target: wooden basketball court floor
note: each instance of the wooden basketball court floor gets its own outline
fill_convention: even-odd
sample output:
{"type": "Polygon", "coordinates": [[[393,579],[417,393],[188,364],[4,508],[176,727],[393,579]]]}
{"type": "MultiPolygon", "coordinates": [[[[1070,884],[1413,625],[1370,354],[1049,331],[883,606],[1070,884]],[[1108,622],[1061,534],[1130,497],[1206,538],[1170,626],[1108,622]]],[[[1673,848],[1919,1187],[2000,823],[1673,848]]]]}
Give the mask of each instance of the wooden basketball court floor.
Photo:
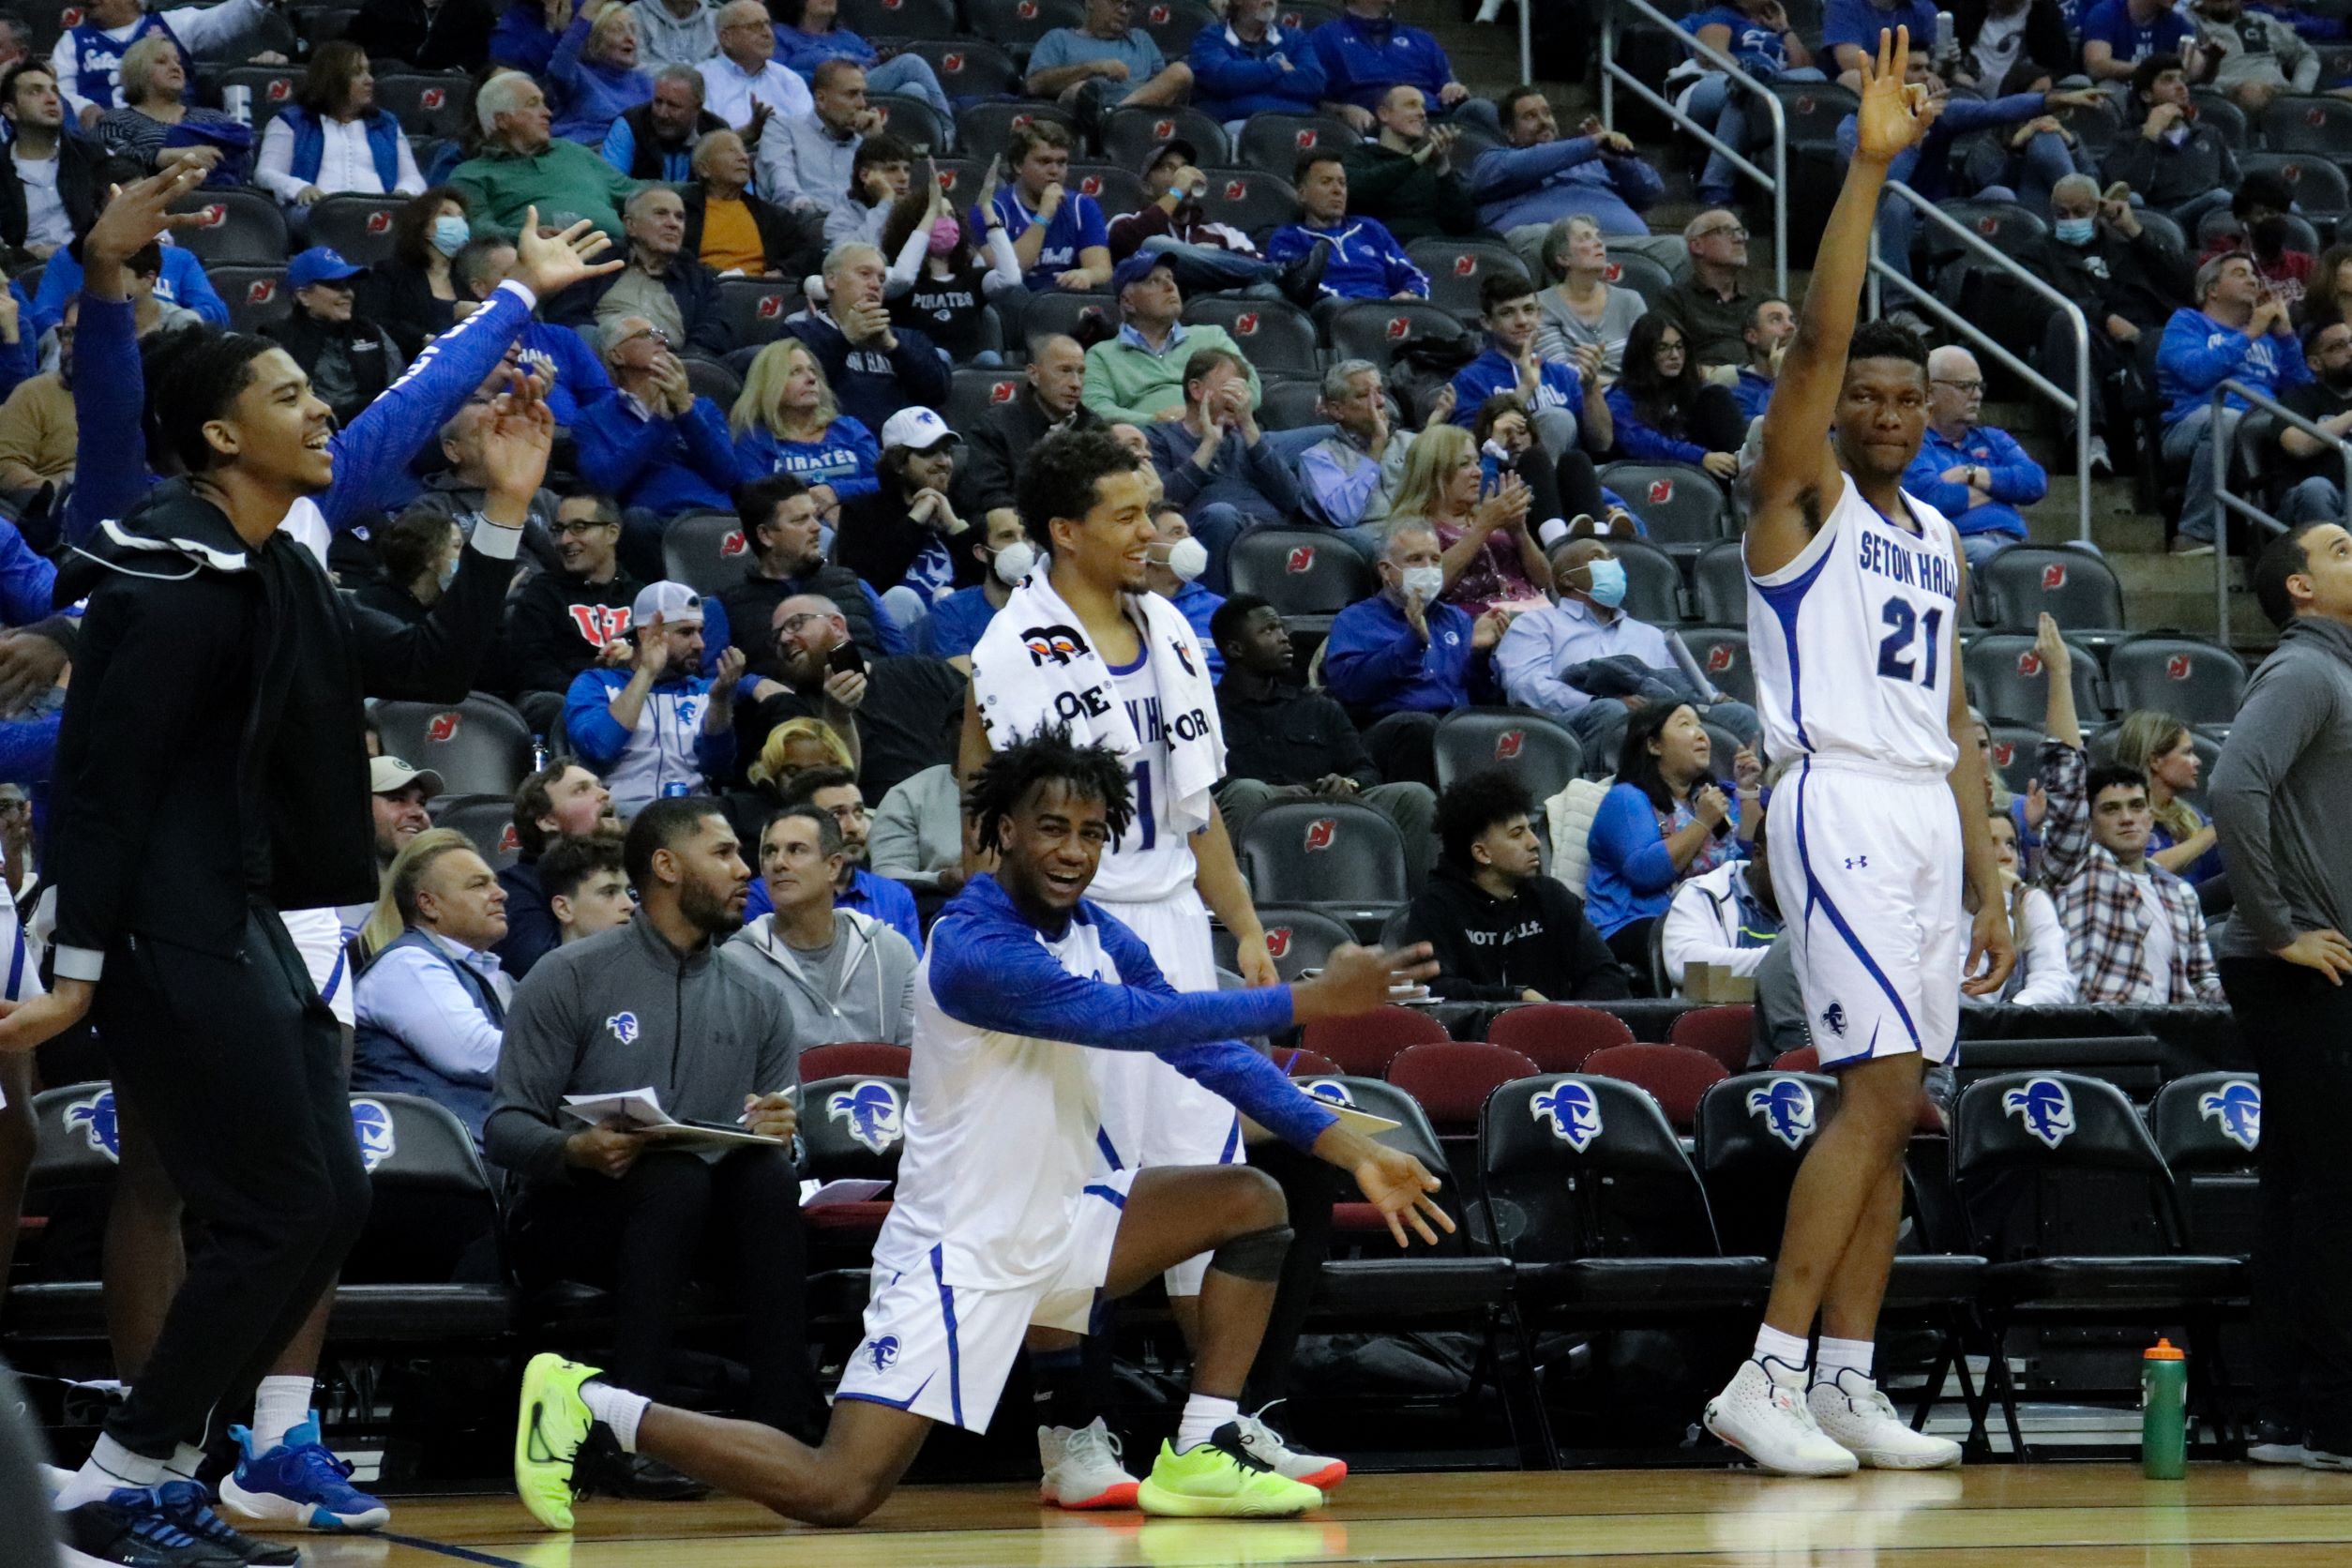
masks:
{"type": "Polygon", "coordinates": [[[2337,1568],[2352,1563],[2352,1475],[2216,1464],[2194,1465],[2183,1482],[2147,1482],[2133,1465],[1984,1465],[1939,1473],[1867,1472],[1845,1481],[1790,1481],[1742,1470],[1500,1472],[1364,1476],[1349,1481],[1330,1507],[1302,1520],[1256,1524],[1049,1514],[1016,1485],[910,1486],[855,1531],[811,1531],[730,1499],[671,1505],[584,1501],[574,1536],[547,1535],[506,1497],[402,1497],[388,1537],[307,1539],[313,1568],[746,1568],[807,1564],[833,1568],[1215,1568],[1228,1564],[1577,1564],[1581,1568],[1944,1568],[2001,1562],[2024,1568],[2337,1568]]]}

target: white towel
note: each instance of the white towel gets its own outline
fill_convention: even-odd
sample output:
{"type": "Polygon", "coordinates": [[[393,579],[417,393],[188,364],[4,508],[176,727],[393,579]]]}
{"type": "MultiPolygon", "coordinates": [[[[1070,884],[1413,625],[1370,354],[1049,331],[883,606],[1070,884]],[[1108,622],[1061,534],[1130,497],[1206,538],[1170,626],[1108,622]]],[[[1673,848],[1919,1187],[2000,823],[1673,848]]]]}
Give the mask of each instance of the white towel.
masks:
{"type": "MultiPolygon", "coordinates": [[[[1141,746],[1106,661],[1091,645],[1076,616],[1051,589],[1042,562],[1012,593],[1005,606],[992,618],[973,652],[973,680],[981,719],[993,746],[1063,724],[1077,744],[1103,743],[1128,759],[1141,746]]],[[[1158,594],[1124,596],[1128,615],[1142,626],[1161,702],[1169,753],[1171,794],[1168,821],[1188,834],[1206,827],[1214,806],[1212,789],[1225,772],[1225,749],[1214,694],[1196,636],[1180,611],[1158,594]]]]}

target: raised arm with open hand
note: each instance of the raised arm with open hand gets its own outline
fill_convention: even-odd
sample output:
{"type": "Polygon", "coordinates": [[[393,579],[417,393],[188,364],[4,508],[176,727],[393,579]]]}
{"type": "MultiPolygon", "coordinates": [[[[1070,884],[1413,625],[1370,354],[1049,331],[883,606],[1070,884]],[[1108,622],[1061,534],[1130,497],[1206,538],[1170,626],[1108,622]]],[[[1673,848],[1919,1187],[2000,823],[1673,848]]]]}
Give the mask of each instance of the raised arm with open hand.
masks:
{"type": "Polygon", "coordinates": [[[611,244],[608,236],[584,218],[552,237],[540,233],[535,205],[528,208],[517,240],[518,279],[542,301],[582,279],[618,271],[625,264],[619,257],[599,263],[592,260],[611,244]]]}
{"type": "Polygon", "coordinates": [[[129,298],[129,278],[124,270],[125,261],[169,230],[200,227],[207,220],[204,212],[171,213],[168,205],[202,184],[204,172],[201,167],[184,164],[117,188],[83,240],[83,292],[97,298],[121,300],[129,298]]]}

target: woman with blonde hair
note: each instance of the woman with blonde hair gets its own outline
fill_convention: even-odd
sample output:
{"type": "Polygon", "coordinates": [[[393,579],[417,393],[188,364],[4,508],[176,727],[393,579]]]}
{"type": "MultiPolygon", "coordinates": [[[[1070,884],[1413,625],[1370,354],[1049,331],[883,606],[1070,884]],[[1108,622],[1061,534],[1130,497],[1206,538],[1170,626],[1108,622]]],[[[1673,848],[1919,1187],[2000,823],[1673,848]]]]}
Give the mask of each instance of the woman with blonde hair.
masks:
{"type": "Polygon", "coordinates": [[[136,162],[142,174],[161,172],[187,160],[204,165],[207,184],[242,184],[252,149],[252,132],[227,113],[187,105],[188,74],[180,46],[168,31],[151,32],[129,46],[122,56],[119,80],[122,106],[102,113],[93,129],[111,151],[136,162]]]}
{"type": "Polygon", "coordinates": [[[879,446],[872,432],[855,418],[840,415],[826,375],[812,352],[798,339],[787,338],[769,344],[755,356],[730,417],[739,468],[746,480],[788,473],[808,485],[827,522],[837,522],[839,504],[845,499],[873,492],[878,487],[879,446]]]}
{"type": "Polygon", "coordinates": [[[2210,816],[2182,796],[2197,788],[2201,764],[2190,726],[2174,715],[2146,709],[2129,712],[2119,723],[2113,745],[2115,761],[2143,773],[2154,822],[2148,852],[2154,863],[2198,887],[2203,899],[2206,882],[2225,877],[2225,866],[2210,816]]]}
{"type": "Polygon", "coordinates": [[[776,725],[769,733],[756,760],[746,768],[746,777],[752,785],[772,789],[780,795],[799,774],[819,768],[838,766],[855,771],[859,764],[855,736],[846,737],[826,720],[802,716],[776,725]]]}
{"type": "Polygon", "coordinates": [[[1425,520],[1436,531],[1442,552],[1443,587],[1440,596],[1475,618],[1495,606],[1541,600],[1548,591],[1552,576],[1543,551],[1528,527],[1531,492],[1515,473],[1500,468],[1489,475],[1470,430],[1447,423],[1424,431],[1410,446],[1388,527],[1409,519],[1425,520]]]}

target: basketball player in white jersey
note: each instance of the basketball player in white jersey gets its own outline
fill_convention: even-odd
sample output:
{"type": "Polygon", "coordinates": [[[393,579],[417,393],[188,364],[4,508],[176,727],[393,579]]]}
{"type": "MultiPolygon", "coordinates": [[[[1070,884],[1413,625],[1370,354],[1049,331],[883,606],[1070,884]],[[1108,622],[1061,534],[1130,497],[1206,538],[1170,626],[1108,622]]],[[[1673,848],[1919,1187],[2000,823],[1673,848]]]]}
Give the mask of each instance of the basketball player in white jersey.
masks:
{"type": "Polygon", "coordinates": [[[2013,960],[2001,886],[1985,825],[1985,791],[1958,672],[1957,624],[1966,574],[1953,526],[1899,488],[1927,422],[1928,379],[1923,344],[1892,324],[1855,324],[1872,224],[1891,160],[1923,136],[1936,113],[1918,88],[1907,90],[1907,32],[1885,35],[1862,89],[1858,147],[1823,234],[1811,285],[1766,418],[1745,542],[1751,640],[1766,742],[1772,762],[1788,764],[1769,804],[1773,876],[1820,1061],[1841,1079],[1840,1109],[1812,1146],[1794,1184],[1773,1289],[1753,1356],[1705,1410],[1707,1427],[1771,1470],[1807,1476],[1956,1465],[1959,1446],[1909,1429],[1872,1380],[1877,1319],[1894,1250],[1902,1198],[1901,1165],[1927,1063],[1949,1061],[1957,1033],[1957,983],[1975,995],[1998,990],[2013,960]],[[1817,1313],[1821,1332],[1819,1366],[1807,1354],[1817,1313]]]}
{"type": "MultiPolygon", "coordinates": [[[[1104,662],[1138,745],[1123,758],[1134,785],[1134,821],[1104,852],[1090,895],[1141,939],[1168,981],[1182,992],[1218,988],[1209,918],[1211,911],[1238,940],[1237,971],[1254,988],[1279,982],[1221,815],[1212,806],[1197,826],[1180,820],[1169,738],[1179,722],[1199,726],[1222,773],[1223,741],[1213,694],[1202,700],[1205,656],[1180,613],[1153,615],[1144,570],[1157,541],[1148,476],[1122,445],[1095,432],[1052,436],[1026,457],[1019,501],[1024,527],[1043,553],[1045,584],[1069,613],[1077,634],[1104,662]]],[[[1114,1052],[1091,1059],[1103,1108],[1100,1151],[1108,1169],[1240,1163],[1244,1155],[1233,1105],[1148,1053],[1114,1052]]],[[[1077,1509],[1131,1506],[1138,1484],[1117,1460],[1114,1440],[1100,1419],[1081,1423],[1078,1337],[1041,1328],[1029,1344],[1048,1422],[1039,1429],[1044,1500],[1077,1509]]],[[[1033,659],[1024,638],[984,637],[973,652],[973,683],[961,744],[959,772],[970,780],[990,753],[1040,728],[1051,715],[983,710],[983,699],[1008,683],[999,659],[1022,667],[1033,659]]],[[[1254,1416],[1244,1421],[1244,1439],[1279,1474],[1334,1486],[1346,1471],[1338,1460],[1291,1452],[1254,1416]]],[[[1197,1342],[1199,1295],[1208,1260],[1204,1255],[1174,1265],[1164,1279],[1170,1305],[1188,1344],[1197,1342]]],[[[1030,602],[1019,587],[993,628],[1001,632],[1030,602]]]]}

